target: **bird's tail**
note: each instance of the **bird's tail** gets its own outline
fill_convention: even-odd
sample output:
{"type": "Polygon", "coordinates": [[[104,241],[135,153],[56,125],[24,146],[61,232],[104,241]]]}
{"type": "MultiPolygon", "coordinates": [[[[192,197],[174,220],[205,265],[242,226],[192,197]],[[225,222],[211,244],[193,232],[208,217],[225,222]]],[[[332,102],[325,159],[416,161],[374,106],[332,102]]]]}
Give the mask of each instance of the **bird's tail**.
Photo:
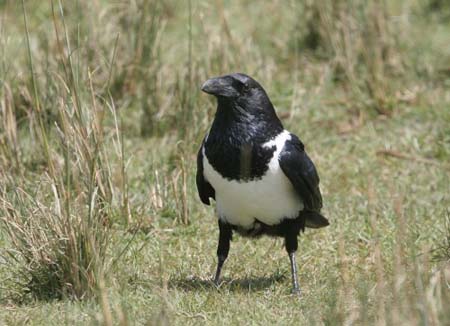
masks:
{"type": "Polygon", "coordinates": [[[323,216],[319,213],[315,211],[314,211],[304,210],[306,211],[302,211],[301,216],[304,218],[305,222],[305,226],[311,228],[320,228],[325,227],[329,225],[329,223],[328,219],[323,216]]]}

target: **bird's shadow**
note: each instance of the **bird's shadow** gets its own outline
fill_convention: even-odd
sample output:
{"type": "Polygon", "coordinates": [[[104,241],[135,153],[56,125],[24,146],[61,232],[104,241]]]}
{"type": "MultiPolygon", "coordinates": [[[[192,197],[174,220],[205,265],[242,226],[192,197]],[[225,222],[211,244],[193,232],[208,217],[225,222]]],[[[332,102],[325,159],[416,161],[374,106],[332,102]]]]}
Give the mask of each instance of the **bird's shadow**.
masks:
{"type": "Polygon", "coordinates": [[[269,276],[253,277],[247,277],[239,279],[234,279],[224,278],[221,282],[219,286],[215,285],[212,279],[203,279],[198,277],[192,276],[184,278],[174,279],[169,280],[169,287],[189,291],[210,290],[212,289],[217,290],[226,289],[233,292],[246,291],[259,291],[264,290],[275,284],[285,280],[285,274],[277,272],[269,276]]]}

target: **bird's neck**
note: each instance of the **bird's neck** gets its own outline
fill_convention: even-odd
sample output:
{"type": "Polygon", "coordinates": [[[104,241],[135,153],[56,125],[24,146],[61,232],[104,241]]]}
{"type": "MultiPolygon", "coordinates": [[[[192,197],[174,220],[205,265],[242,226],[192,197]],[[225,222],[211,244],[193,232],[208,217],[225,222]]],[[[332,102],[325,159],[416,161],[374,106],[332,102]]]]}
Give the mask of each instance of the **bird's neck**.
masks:
{"type": "Polygon", "coordinates": [[[219,102],[215,118],[210,132],[219,135],[223,139],[228,139],[238,145],[245,143],[258,143],[262,144],[272,139],[282,132],[284,129],[280,121],[276,115],[272,106],[269,110],[262,110],[255,112],[249,112],[245,110],[237,105],[231,105],[228,103],[223,103],[219,102]]]}
{"type": "Polygon", "coordinates": [[[268,168],[268,164],[272,157],[276,147],[271,147],[263,146],[263,144],[274,138],[283,131],[283,127],[274,113],[274,117],[263,116],[263,112],[259,114],[251,114],[246,111],[239,111],[239,108],[233,107],[221,107],[219,102],[219,106],[212,126],[205,143],[205,154],[208,161],[217,172],[224,178],[231,180],[253,180],[262,177],[266,172],[268,168]]]}

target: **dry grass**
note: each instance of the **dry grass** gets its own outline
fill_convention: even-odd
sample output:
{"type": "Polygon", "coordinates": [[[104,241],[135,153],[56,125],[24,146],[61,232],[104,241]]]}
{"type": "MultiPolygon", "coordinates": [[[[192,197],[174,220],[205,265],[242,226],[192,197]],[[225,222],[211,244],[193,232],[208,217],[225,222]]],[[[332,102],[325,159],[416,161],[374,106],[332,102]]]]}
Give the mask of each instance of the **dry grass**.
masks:
{"type": "Polygon", "coordinates": [[[360,110],[370,110],[383,115],[390,115],[399,103],[395,95],[399,88],[402,81],[411,76],[405,73],[406,61],[410,59],[406,54],[405,43],[400,41],[407,26],[401,26],[389,16],[387,2],[382,0],[370,1],[353,1],[341,0],[339,1],[299,1],[302,6],[302,16],[307,17],[297,26],[300,30],[297,34],[298,50],[310,49],[314,51],[317,55],[331,62],[334,73],[334,78],[341,81],[349,94],[349,100],[357,102],[360,110]]]}
{"type": "MultiPolygon", "coordinates": [[[[36,152],[42,153],[39,171],[28,170],[20,160],[17,136],[18,125],[14,115],[10,97],[5,100],[3,127],[5,131],[4,153],[14,156],[13,166],[6,165],[2,181],[1,198],[2,221],[12,247],[4,253],[7,265],[20,270],[23,276],[15,280],[20,291],[39,299],[70,297],[80,299],[91,296],[97,291],[99,277],[104,273],[106,268],[105,253],[110,240],[111,211],[115,204],[111,162],[114,151],[108,153],[105,138],[104,120],[107,113],[118,123],[112,103],[104,100],[101,107],[92,86],[91,71],[87,71],[88,78],[83,85],[76,81],[76,66],[71,56],[65,56],[62,42],[58,35],[61,31],[55,30],[57,37],[56,43],[62,64],[62,72],[55,71],[52,86],[58,93],[54,108],[55,122],[46,121],[48,112],[44,112],[37,80],[34,74],[34,61],[31,51],[26,8],[23,1],[23,10],[32,88],[34,99],[30,110],[33,114],[31,123],[38,125],[31,141],[36,152]],[[17,171],[11,175],[8,171],[17,171]]],[[[116,124],[115,133],[107,135],[120,151],[121,141],[116,124]]],[[[63,15],[61,16],[67,49],[71,52],[63,15]]]]}

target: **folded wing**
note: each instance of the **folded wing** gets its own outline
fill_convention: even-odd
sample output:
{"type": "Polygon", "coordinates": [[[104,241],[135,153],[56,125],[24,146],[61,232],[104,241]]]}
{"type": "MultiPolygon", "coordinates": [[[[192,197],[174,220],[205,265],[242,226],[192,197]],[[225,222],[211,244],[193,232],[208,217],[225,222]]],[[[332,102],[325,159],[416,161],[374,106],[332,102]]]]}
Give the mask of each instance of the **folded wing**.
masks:
{"type": "Polygon", "coordinates": [[[301,213],[305,216],[306,222],[306,226],[315,228],[325,226],[329,224],[327,219],[319,214],[322,207],[322,198],[319,186],[319,177],[313,163],[304,150],[304,146],[296,136],[291,134],[291,139],[287,141],[279,157],[279,163],[282,170],[291,182],[299,196],[302,200],[304,205],[304,211],[301,213]]]}
{"type": "Polygon", "coordinates": [[[204,141],[203,141],[197,156],[197,166],[196,183],[200,199],[206,205],[210,205],[210,198],[215,199],[215,191],[211,184],[206,181],[203,174],[203,149],[204,141]]]}

